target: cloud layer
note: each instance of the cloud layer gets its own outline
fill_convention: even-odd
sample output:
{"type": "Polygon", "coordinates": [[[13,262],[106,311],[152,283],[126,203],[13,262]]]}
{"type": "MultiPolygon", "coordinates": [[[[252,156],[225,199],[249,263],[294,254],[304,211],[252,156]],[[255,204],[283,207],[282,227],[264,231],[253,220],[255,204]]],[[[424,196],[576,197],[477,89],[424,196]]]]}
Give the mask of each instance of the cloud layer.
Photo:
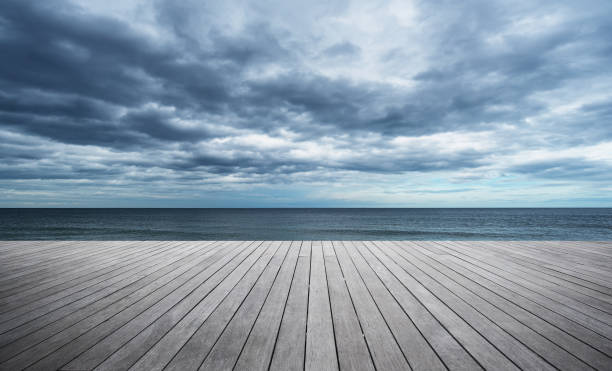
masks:
{"type": "Polygon", "coordinates": [[[311,2],[255,1],[60,1],[35,2],[7,0],[0,2],[0,189],[2,206],[527,206],[612,206],[612,25],[612,4],[608,1],[565,2],[439,1],[315,1],[311,2]]]}

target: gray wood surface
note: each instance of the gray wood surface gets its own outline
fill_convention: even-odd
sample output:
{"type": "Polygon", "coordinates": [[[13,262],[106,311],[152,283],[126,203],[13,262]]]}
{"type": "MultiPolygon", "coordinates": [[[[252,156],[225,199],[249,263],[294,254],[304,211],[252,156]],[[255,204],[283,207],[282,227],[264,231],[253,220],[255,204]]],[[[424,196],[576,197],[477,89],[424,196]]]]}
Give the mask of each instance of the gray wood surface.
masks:
{"type": "Polygon", "coordinates": [[[567,370],[612,370],[612,242],[554,241],[81,241],[0,241],[0,370],[233,370],[478,370],[552,369],[567,370]]]}
{"type": "Polygon", "coordinates": [[[343,243],[340,243],[334,248],[337,256],[350,293],[367,342],[369,346],[374,363],[378,369],[393,370],[402,370],[411,369],[393,334],[376,304],[373,298],[347,253],[343,243]]]}
{"type": "Polygon", "coordinates": [[[307,319],[307,332],[306,343],[305,370],[338,370],[338,364],[330,302],[325,267],[325,262],[323,254],[323,249],[321,241],[313,241],[311,247],[311,262],[309,292],[309,303],[307,319]]]}
{"type": "Polygon", "coordinates": [[[310,269],[310,260],[311,244],[307,242],[301,241],[297,263],[281,322],[269,369],[282,371],[286,370],[291,371],[303,369],[305,360],[306,332],[308,307],[308,300],[310,269]]]}
{"type": "Polygon", "coordinates": [[[444,370],[446,368],[423,336],[418,330],[408,315],[403,311],[401,307],[371,269],[363,257],[357,250],[355,244],[350,242],[344,242],[346,253],[350,256],[352,261],[355,265],[364,283],[394,336],[405,357],[413,369],[428,370],[444,370]]]}
{"type": "Polygon", "coordinates": [[[347,288],[345,280],[333,249],[326,248],[325,263],[334,327],[334,331],[338,355],[339,365],[341,369],[361,370],[375,370],[370,352],[364,337],[362,328],[354,308],[353,301],[347,288]]]}
{"type": "Polygon", "coordinates": [[[258,314],[256,320],[251,329],[247,340],[242,349],[234,369],[243,370],[266,370],[269,368],[277,338],[274,334],[278,332],[287,300],[292,280],[295,273],[297,260],[300,249],[300,242],[291,242],[288,255],[279,273],[278,274],[261,310],[258,314]]]}

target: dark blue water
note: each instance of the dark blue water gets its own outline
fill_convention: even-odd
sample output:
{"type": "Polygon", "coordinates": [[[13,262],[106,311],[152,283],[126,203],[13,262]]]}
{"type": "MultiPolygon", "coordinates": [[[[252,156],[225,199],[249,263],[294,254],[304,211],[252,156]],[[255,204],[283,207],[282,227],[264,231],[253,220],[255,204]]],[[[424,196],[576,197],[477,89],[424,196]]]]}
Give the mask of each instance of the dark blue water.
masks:
{"type": "Polygon", "coordinates": [[[612,208],[560,208],[442,209],[430,209],[0,209],[0,240],[72,239],[77,240],[283,240],[296,239],[319,240],[352,240],[359,239],[382,240],[469,240],[473,239],[542,240],[612,240],[612,208]]]}

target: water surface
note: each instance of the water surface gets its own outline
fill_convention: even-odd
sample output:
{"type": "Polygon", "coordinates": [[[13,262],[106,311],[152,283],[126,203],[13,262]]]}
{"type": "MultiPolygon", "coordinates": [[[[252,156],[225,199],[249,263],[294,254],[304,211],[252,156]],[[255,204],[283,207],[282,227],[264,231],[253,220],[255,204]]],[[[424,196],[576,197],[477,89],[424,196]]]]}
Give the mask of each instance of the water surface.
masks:
{"type": "Polygon", "coordinates": [[[612,240],[612,208],[556,208],[404,209],[245,209],[0,209],[0,240],[52,240],[56,239],[79,240],[323,240],[567,240],[612,240]]]}

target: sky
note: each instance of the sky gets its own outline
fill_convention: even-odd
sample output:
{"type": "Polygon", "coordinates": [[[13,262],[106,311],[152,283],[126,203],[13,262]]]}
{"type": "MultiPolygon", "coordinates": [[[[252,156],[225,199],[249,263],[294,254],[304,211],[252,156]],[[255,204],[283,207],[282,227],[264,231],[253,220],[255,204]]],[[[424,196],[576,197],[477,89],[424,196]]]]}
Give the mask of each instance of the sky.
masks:
{"type": "Polygon", "coordinates": [[[608,0],[500,1],[377,1],[307,1],[79,0],[67,1],[0,0],[0,207],[535,207],[612,206],[612,2],[608,0]]]}

